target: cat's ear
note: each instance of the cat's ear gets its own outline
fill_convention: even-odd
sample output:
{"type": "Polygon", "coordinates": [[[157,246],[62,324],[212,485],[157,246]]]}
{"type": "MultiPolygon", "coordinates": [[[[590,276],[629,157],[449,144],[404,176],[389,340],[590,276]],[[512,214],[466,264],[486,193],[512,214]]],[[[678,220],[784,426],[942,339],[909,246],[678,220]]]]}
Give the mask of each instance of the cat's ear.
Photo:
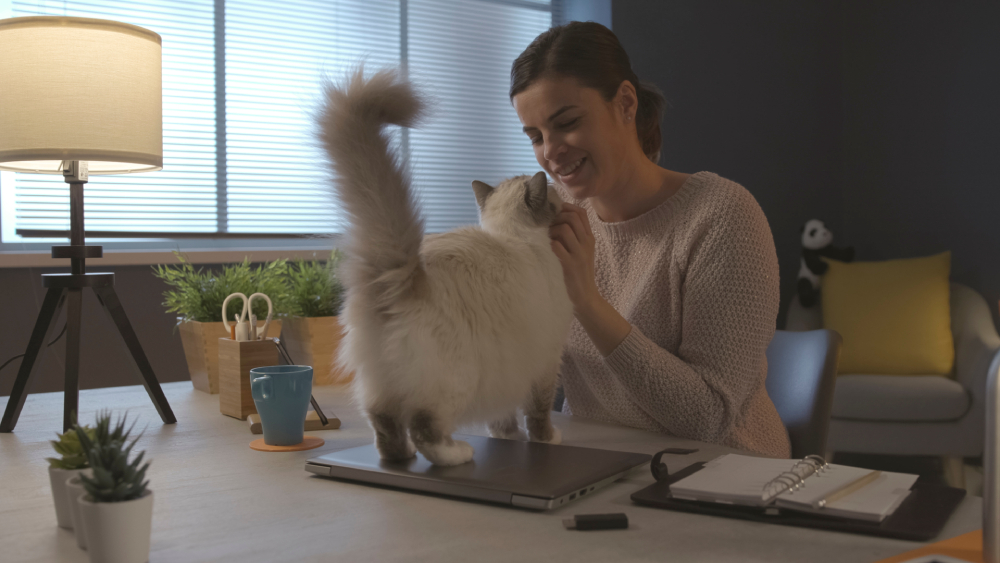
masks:
{"type": "Polygon", "coordinates": [[[545,208],[548,197],[548,191],[547,178],[545,172],[539,172],[527,182],[525,194],[525,202],[530,209],[537,210],[545,208]]]}
{"type": "Polygon", "coordinates": [[[473,180],[472,185],[478,205],[480,210],[484,209],[485,204],[488,197],[493,192],[494,188],[483,182],[473,180]]]}

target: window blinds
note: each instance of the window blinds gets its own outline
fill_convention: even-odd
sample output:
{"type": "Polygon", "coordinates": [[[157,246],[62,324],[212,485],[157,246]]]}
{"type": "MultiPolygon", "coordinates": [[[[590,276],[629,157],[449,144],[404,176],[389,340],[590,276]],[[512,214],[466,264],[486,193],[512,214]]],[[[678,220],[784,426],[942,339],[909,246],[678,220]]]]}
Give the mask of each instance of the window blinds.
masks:
{"type": "MultiPolygon", "coordinates": [[[[315,138],[314,115],[324,79],[338,79],[360,61],[370,69],[401,65],[433,101],[431,111],[421,128],[394,135],[412,166],[414,183],[429,232],[438,232],[479,220],[470,181],[496,182],[504,178],[540,170],[507,97],[511,61],[553,21],[549,3],[526,0],[229,0],[224,3],[224,37],[216,37],[216,2],[211,0],[75,1],[44,3],[14,0],[13,15],[64,15],[118,20],[153,29],[163,37],[164,111],[164,170],[143,175],[93,176],[85,189],[86,228],[93,231],[276,233],[314,234],[339,231],[339,217],[326,185],[332,180],[315,138]],[[224,113],[224,129],[216,130],[216,109],[224,113]],[[215,53],[222,51],[221,72],[216,72],[215,53]],[[224,76],[224,85],[216,85],[216,76],[224,76]]],[[[14,194],[17,229],[68,229],[68,189],[60,176],[14,174],[14,194]]],[[[3,242],[26,240],[6,235],[3,242]]]]}

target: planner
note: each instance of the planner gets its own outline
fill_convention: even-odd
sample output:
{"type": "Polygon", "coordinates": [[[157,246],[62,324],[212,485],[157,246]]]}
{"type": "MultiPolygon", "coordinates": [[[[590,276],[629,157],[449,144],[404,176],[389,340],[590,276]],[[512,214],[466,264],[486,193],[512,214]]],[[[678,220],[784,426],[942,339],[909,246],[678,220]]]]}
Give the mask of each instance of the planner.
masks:
{"type": "Polygon", "coordinates": [[[917,479],[917,475],[876,471],[827,463],[816,455],[802,460],[793,460],[762,458],[732,454],[727,454],[708,462],[701,470],[670,485],[670,493],[677,499],[758,506],[774,505],[781,508],[831,516],[880,522],[895,510],[909,494],[910,489],[917,479]]]}

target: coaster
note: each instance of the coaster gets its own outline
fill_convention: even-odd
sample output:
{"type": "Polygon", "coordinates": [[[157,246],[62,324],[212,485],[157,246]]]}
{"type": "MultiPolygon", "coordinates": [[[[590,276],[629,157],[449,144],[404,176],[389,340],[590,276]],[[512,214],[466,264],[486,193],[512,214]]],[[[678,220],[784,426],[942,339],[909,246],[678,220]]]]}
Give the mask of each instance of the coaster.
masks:
{"type": "Polygon", "coordinates": [[[286,446],[274,446],[265,444],[264,437],[253,441],[249,444],[251,449],[259,451],[272,452],[284,452],[310,450],[322,446],[325,442],[322,438],[311,436],[304,436],[303,442],[294,445],[286,446]]]}

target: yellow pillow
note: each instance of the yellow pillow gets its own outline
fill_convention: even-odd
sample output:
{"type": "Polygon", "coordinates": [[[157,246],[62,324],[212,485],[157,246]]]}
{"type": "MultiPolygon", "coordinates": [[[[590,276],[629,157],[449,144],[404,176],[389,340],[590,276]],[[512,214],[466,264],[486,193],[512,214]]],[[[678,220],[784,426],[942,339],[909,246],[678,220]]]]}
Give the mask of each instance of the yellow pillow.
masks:
{"type": "Polygon", "coordinates": [[[949,274],[950,270],[950,251],[930,257],[872,262],[845,263],[829,260],[829,268],[822,280],[822,310],[825,328],[836,330],[844,338],[838,373],[910,375],[946,375],[951,372],[954,360],[954,345],[951,331],[949,274]]]}

